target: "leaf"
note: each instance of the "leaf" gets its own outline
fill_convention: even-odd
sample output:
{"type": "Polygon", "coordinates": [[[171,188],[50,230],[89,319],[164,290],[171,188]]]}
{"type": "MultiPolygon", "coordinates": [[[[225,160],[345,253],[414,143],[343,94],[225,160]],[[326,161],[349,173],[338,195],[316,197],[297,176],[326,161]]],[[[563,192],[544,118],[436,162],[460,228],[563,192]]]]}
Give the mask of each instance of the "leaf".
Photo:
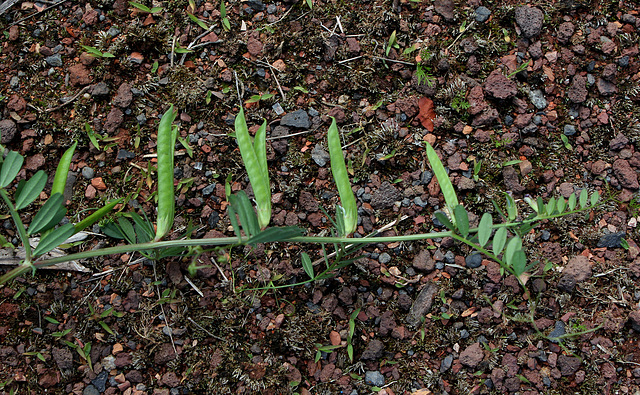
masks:
{"type": "Polygon", "coordinates": [[[573,211],[575,209],[576,205],[576,196],[575,192],[571,194],[568,200],[568,205],[569,211],[573,211]]]}
{"type": "Polygon", "coordinates": [[[516,219],[518,212],[517,207],[515,201],[511,195],[505,192],[506,200],[506,208],[509,221],[513,221],[516,219]]]}
{"type": "Polygon", "coordinates": [[[118,220],[118,224],[117,224],[128,243],[132,244],[136,244],[136,235],[135,230],[133,226],[129,220],[123,217],[119,217],[118,220]]]}
{"type": "Polygon", "coordinates": [[[539,212],[538,214],[541,215],[545,215],[545,210],[546,208],[542,198],[538,196],[537,201],[537,206],[538,206],[540,211],[539,212]]]}
{"type": "Polygon", "coordinates": [[[47,253],[61,244],[70,237],[72,236],[75,230],[73,224],[67,223],[49,233],[41,239],[34,251],[34,256],[38,256],[47,253]]]}
{"type": "Polygon", "coordinates": [[[258,224],[258,220],[250,201],[244,191],[240,191],[228,198],[232,206],[239,216],[241,226],[247,236],[252,237],[260,232],[260,228],[258,224]]]}
{"type": "Polygon", "coordinates": [[[454,216],[456,219],[456,224],[459,231],[462,236],[466,238],[469,233],[469,222],[468,215],[466,211],[462,205],[457,205],[454,209],[454,216]]]}
{"type": "Polygon", "coordinates": [[[19,210],[25,207],[34,201],[40,194],[44,188],[47,180],[47,176],[44,171],[40,170],[29,179],[20,190],[20,192],[16,194],[15,205],[16,210],[19,210]]]}
{"type": "Polygon", "coordinates": [[[564,198],[563,197],[559,197],[557,201],[556,208],[558,212],[558,214],[562,214],[564,211],[566,207],[566,202],[564,198]]]}
{"type": "Polygon", "coordinates": [[[539,213],[539,207],[537,203],[530,197],[528,197],[528,196],[524,198],[524,201],[537,213],[539,213]]]}
{"type": "Polygon", "coordinates": [[[0,188],[4,188],[8,186],[15,178],[20,170],[24,161],[24,157],[18,153],[14,151],[9,151],[4,161],[0,170],[0,188]]]}
{"type": "Polygon", "coordinates": [[[63,195],[59,193],[56,193],[49,198],[35,215],[28,229],[28,236],[51,228],[60,222],[66,213],[66,209],[63,205],[63,195]]]}
{"type": "Polygon", "coordinates": [[[526,255],[523,250],[518,250],[514,252],[511,266],[513,267],[514,273],[518,278],[526,271],[527,267],[527,260],[526,255]]]}
{"type": "Polygon", "coordinates": [[[588,191],[585,189],[583,189],[580,194],[579,200],[580,206],[581,208],[585,208],[588,200],[588,191]]]}
{"type": "Polygon", "coordinates": [[[309,256],[309,255],[303,252],[301,255],[302,266],[305,272],[311,279],[315,278],[314,274],[313,265],[309,256]]]}
{"type": "Polygon", "coordinates": [[[505,250],[504,259],[508,266],[513,266],[514,259],[514,255],[516,251],[521,250],[522,246],[522,241],[520,237],[516,235],[512,238],[508,242],[505,250]]]}
{"type": "Polygon", "coordinates": [[[454,230],[454,226],[444,212],[440,211],[435,211],[434,215],[442,224],[450,230],[454,230]]]}
{"type": "Polygon", "coordinates": [[[547,203],[546,206],[546,211],[548,215],[552,215],[554,213],[556,206],[556,202],[555,198],[551,197],[547,203]]]}
{"type": "Polygon", "coordinates": [[[59,193],[63,193],[67,182],[69,170],[72,158],[78,143],[79,142],[75,141],[72,146],[68,148],[62,156],[57,166],[52,187],[51,194],[59,193]]]}
{"type": "Polygon", "coordinates": [[[247,104],[256,103],[260,101],[261,100],[261,96],[259,95],[252,95],[249,99],[244,102],[247,104]]]}
{"type": "Polygon", "coordinates": [[[591,195],[590,202],[590,204],[592,207],[596,205],[598,202],[600,196],[598,190],[591,195]]]}
{"type": "Polygon", "coordinates": [[[495,233],[494,238],[492,243],[492,247],[494,255],[498,256],[502,251],[506,242],[507,235],[507,231],[505,227],[499,227],[495,233]]]}
{"type": "Polygon", "coordinates": [[[483,247],[485,246],[491,236],[493,223],[492,219],[492,215],[489,213],[484,213],[480,221],[478,228],[478,241],[480,246],[483,247]]]}
{"type": "Polygon", "coordinates": [[[434,108],[434,104],[432,100],[425,97],[420,98],[418,103],[419,107],[419,113],[417,119],[421,122],[422,126],[428,130],[429,132],[433,132],[434,128],[433,120],[435,119],[436,115],[434,108]]]}

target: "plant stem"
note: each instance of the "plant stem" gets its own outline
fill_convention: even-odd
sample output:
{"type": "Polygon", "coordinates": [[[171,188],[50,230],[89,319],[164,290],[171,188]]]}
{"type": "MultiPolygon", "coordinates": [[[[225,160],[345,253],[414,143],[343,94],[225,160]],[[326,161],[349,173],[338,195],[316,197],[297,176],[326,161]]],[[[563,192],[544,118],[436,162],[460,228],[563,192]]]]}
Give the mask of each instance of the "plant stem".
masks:
{"type": "Polygon", "coordinates": [[[17,230],[19,236],[24,247],[25,253],[25,259],[24,261],[27,265],[32,266],[31,258],[32,254],[31,247],[29,243],[29,238],[27,234],[26,229],[14,205],[9,198],[5,190],[0,188],[0,196],[6,204],[9,210],[17,230]]]}

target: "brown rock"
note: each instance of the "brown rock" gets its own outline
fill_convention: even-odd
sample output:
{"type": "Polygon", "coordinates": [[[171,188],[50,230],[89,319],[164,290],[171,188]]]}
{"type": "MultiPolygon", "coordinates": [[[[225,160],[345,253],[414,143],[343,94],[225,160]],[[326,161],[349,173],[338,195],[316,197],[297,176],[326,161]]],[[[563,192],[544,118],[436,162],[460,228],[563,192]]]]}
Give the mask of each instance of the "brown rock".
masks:
{"type": "Polygon", "coordinates": [[[435,296],[438,291],[438,287],[432,282],[428,282],[421,290],[412,305],[405,321],[411,326],[415,326],[421,323],[423,318],[430,309],[432,305],[435,296]]]}
{"type": "Polygon", "coordinates": [[[435,262],[431,256],[430,252],[426,249],[423,249],[415,256],[412,262],[412,266],[417,269],[428,273],[433,271],[435,268],[435,262]]]}
{"type": "Polygon", "coordinates": [[[92,79],[88,70],[87,67],[80,63],[72,66],[68,68],[69,76],[69,80],[72,85],[76,86],[80,86],[87,85],[92,83],[92,79]]]}
{"type": "Polygon", "coordinates": [[[377,339],[372,339],[367,345],[365,349],[362,354],[361,359],[366,360],[376,360],[383,356],[385,346],[383,342],[377,339]]]}
{"type": "Polygon", "coordinates": [[[571,86],[567,89],[567,97],[574,103],[581,103],[585,101],[587,97],[588,93],[586,86],[586,77],[579,75],[574,75],[571,86]]]}
{"type": "Polygon", "coordinates": [[[14,94],[10,96],[9,100],[6,105],[6,108],[10,110],[14,111],[17,113],[22,113],[26,108],[26,100],[20,96],[14,94]]]}
{"type": "Polygon", "coordinates": [[[46,161],[43,155],[38,153],[39,154],[32,155],[27,157],[25,163],[25,168],[28,170],[32,170],[34,171],[42,167],[46,162],[46,161]]]}
{"type": "Polygon", "coordinates": [[[461,353],[459,358],[461,363],[469,368],[473,369],[483,360],[484,356],[484,352],[479,342],[477,342],[472,344],[464,350],[461,353]]]}
{"type": "Polygon", "coordinates": [[[632,169],[627,160],[621,159],[617,159],[613,164],[613,170],[616,177],[622,186],[629,189],[635,190],[640,188],[640,184],[638,182],[638,177],[636,172],[632,169]]]}
{"type": "Polygon", "coordinates": [[[96,177],[91,180],[91,185],[97,189],[98,190],[103,191],[107,189],[107,187],[105,183],[104,182],[102,177],[96,177]]]}
{"type": "Polygon", "coordinates": [[[508,99],[514,97],[517,93],[517,85],[512,81],[502,74],[501,70],[495,70],[486,78],[484,85],[484,91],[491,96],[498,99],[508,99]]]}
{"type": "Polygon", "coordinates": [[[0,126],[1,144],[7,144],[12,141],[15,137],[17,133],[17,128],[16,123],[9,119],[5,119],[0,121],[0,126]]]}
{"type": "Polygon", "coordinates": [[[104,126],[105,130],[110,134],[116,131],[116,130],[124,120],[124,114],[120,109],[116,107],[112,107],[111,111],[107,115],[107,117],[104,126]]]}
{"type": "Polygon", "coordinates": [[[116,95],[113,100],[113,104],[119,107],[124,108],[128,107],[131,103],[133,98],[131,87],[128,83],[124,83],[119,86],[116,95]]]}
{"type": "Polygon", "coordinates": [[[255,57],[261,54],[263,47],[263,46],[262,42],[256,37],[257,36],[253,34],[249,36],[247,43],[247,48],[250,55],[255,57]]]}

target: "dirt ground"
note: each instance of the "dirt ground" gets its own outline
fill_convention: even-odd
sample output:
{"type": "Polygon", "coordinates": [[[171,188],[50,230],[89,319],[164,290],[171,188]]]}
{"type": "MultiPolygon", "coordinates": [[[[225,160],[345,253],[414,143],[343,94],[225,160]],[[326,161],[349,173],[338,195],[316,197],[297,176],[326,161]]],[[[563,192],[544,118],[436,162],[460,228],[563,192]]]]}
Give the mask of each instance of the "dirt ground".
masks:
{"type": "MultiPolygon", "coordinates": [[[[145,9],[122,0],[17,2],[0,14],[0,129],[3,145],[27,157],[20,179],[43,169],[52,177],[62,152],[78,140],[65,196],[71,223],[111,198],[127,197],[121,209],[155,216],[155,140],[159,118],[171,103],[178,109],[180,130],[175,173],[177,204],[174,239],[193,227],[191,238],[233,236],[226,208],[225,179],[235,192],[249,187],[235,139],[229,136],[241,101],[252,132],[266,119],[273,208],[272,225],[301,225],[309,235],[326,234],[338,195],[329,170],[326,136],[331,117],[337,118],[360,214],[355,238],[382,229],[382,235],[405,235],[442,229],[433,212],[443,207],[444,199],[425,157],[425,140],[435,146],[474,225],[484,212],[495,213],[509,191],[525,214],[524,197],[566,197],[583,189],[602,194],[602,204],[585,215],[573,215],[540,224],[524,240],[530,261],[540,261],[526,294],[513,276],[502,275],[498,264],[447,238],[404,243],[372,243],[359,252],[363,255],[329,279],[299,286],[263,291],[254,288],[305,281],[300,252],[321,258],[320,247],[297,244],[265,244],[253,249],[211,250],[200,256],[196,275],[188,274],[189,258],[168,258],[153,262],[135,253],[83,261],[86,272],[46,270],[18,278],[0,288],[0,393],[72,394],[370,394],[640,394],[640,252],[637,227],[640,216],[640,113],[639,4],[630,0],[552,0],[523,3],[507,0],[233,0],[224,2],[140,0],[145,9]]],[[[95,225],[87,239],[64,250],[71,252],[118,244],[95,225]]],[[[9,214],[3,213],[1,233],[7,244],[19,245],[9,214]]],[[[23,215],[26,223],[46,198],[46,193],[23,215]]]]}

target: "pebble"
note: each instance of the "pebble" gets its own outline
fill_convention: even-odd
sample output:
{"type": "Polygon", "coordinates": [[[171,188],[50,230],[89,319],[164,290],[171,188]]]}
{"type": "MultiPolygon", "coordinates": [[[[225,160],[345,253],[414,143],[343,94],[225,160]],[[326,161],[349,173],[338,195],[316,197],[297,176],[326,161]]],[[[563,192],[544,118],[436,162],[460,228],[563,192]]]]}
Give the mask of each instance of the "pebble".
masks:
{"type": "Polygon", "coordinates": [[[597,245],[598,248],[620,248],[622,244],[622,239],[626,236],[625,232],[616,232],[618,233],[613,233],[602,236],[598,242],[597,245]]]}
{"type": "Polygon", "coordinates": [[[571,136],[576,134],[576,127],[573,125],[568,124],[564,126],[563,131],[564,135],[567,136],[571,136]]]}
{"type": "Polygon", "coordinates": [[[548,337],[552,342],[556,343],[560,342],[558,338],[566,333],[565,327],[565,323],[562,321],[556,321],[555,324],[555,329],[550,333],[548,337]]]}
{"type": "Polygon", "coordinates": [[[323,146],[317,143],[311,152],[311,157],[318,166],[323,167],[329,162],[330,158],[330,157],[329,153],[325,150],[323,146]]]}
{"type": "Polygon", "coordinates": [[[89,385],[85,387],[82,393],[84,395],[100,395],[100,391],[93,385],[89,385]]]}
{"type": "Polygon", "coordinates": [[[54,67],[61,67],[63,64],[62,59],[60,54],[55,54],[45,58],[45,61],[49,66],[54,67]]]}
{"type": "Polygon", "coordinates": [[[311,126],[309,116],[306,111],[301,109],[287,114],[283,116],[280,122],[281,126],[288,126],[303,129],[307,129],[311,126]]]}
{"type": "Polygon", "coordinates": [[[477,253],[472,253],[472,254],[466,257],[465,260],[466,266],[470,268],[477,268],[481,266],[482,262],[482,258],[481,254],[477,253]]]}
{"type": "Polygon", "coordinates": [[[84,177],[89,180],[93,179],[95,175],[95,171],[90,167],[88,166],[84,166],[81,171],[83,176],[84,177]]]}
{"type": "Polygon", "coordinates": [[[538,110],[542,110],[546,108],[548,104],[547,100],[546,100],[542,91],[540,90],[533,90],[529,92],[529,98],[532,103],[538,110]]]}
{"type": "Polygon", "coordinates": [[[365,384],[372,386],[380,387],[384,386],[385,382],[385,379],[383,375],[378,371],[366,371],[365,374],[365,384]]]}
{"type": "Polygon", "coordinates": [[[481,6],[475,10],[475,20],[480,23],[482,23],[486,22],[489,18],[491,14],[491,12],[487,7],[481,6]]]}

